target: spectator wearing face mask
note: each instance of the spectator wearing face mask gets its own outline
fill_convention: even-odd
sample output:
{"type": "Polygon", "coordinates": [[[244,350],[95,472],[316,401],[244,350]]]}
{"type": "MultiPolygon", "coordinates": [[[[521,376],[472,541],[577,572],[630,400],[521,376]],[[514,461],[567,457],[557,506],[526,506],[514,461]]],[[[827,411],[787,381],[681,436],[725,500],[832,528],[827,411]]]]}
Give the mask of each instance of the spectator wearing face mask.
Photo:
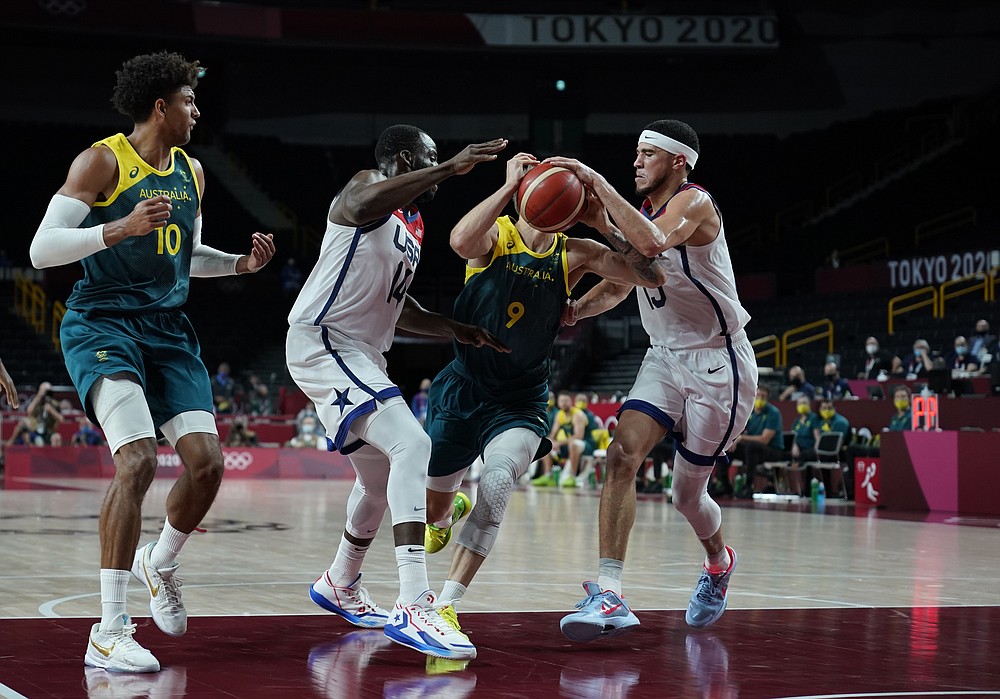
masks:
{"type": "MultiPolygon", "coordinates": [[[[897,386],[893,394],[893,401],[896,412],[892,415],[887,426],[883,428],[881,432],[898,431],[908,431],[912,429],[911,405],[911,392],[907,386],[897,386]]],[[[868,456],[873,457],[880,457],[880,434],[876,434],[869,445],[850,445],[846,451],[847,463],[853,470],[853,465],[856,458],[868,456]]]]}
{"type": "Polygon", "coordinates": [[[866,338],[863,358],[857,369],[856,375],[858,379],[876,380],[881,376],[886,377],[892,372],[894,361],[898,362],[898,358],[894,357],[891,353],[881,348],[879,342],[874,336],[866,338]]]}
{"type": "Polygon", "coordinates": [[[779,400],[796,400],[804,396],[810,399],[814,398],[816,394],[816,389],[805,377],[803,369],[799,366],[793,366],[788,370],[789,384],[779,395],[779,400]]]}
{"type": "MultiPolygon", "coordinates": [[[[837,412],[834,402],[829,399],[825,399],[820,403],[819,414],[819,421],[817,427],[817,436],[829,432],[837,432],[843,435],[842,446],[842,455],[844,446],[850,442],[852,437],[849,421],[837,412]]],[[[840,469],[835,469],[830,472],[830,481],[827,485],[827,493],[839,493],[843,474],[840,469]]],[[[812,474],[816,477],[822,478],[822,471],[812,474]]]]}
{"type": "Polygon", "coordinates": [[[998,340],[996,335],[991,333],[989,324],[986,319],[981,319],[976,322],[975,329],[969,340],[969,355],[976,359],[981,371],[992,361],[996,361],[996,356],[998,349],[998,340]]]}
{"type": "MultiPolygon", "coordinates": [[[[796,410],[797,416],[790,429],[795,432],[795,438],[792,446],[791,459],[796,468],[801,461],[815,460],[817,456],[815,449],[818,440],[820,419],[818,415],[812,410],[809,398],[803,396],[797,400],[796,410]]],[[[792,469],[788,471],[789,490],[793,493],[803,494],[803,485],[800,471],[792,469]]]]}
{"type": "Polygon", "coordinates": [[[927,340],[923,339],[917,339],[914,343],[913,348],[913,352],[903,359],[902,364],[898,372],[905,376],[906,379],[914,379],[926,377],[928,371],[934,368],[929,344],[927,340]]]}
{"type": "Polygon", "coordinates": [[[824,398],[830,400],[837,400],[849,397],[853,395],[846,379],[841,378],[837,364],[834,362],[828,362],[824,367],[824,383],[821,387],[821,391],[824,398]]]}
{"type": "Polygon", "coordinates": [[[948,354],[945,360],[945,369],[973,372],[977,372],[979,368],[979,361],[977,357],[970,355],[968,343],[964,336],[957,336],[954,341],[954,350],[948,354]]]}
{"type": "Polygon", "coordinates": [[[317,433],[317,419],[313,417],[305,417],[300,424],[298,434],[291,439],[287,444],[288,447],[295,448],[317,448],[319,437],[317,433]]]}

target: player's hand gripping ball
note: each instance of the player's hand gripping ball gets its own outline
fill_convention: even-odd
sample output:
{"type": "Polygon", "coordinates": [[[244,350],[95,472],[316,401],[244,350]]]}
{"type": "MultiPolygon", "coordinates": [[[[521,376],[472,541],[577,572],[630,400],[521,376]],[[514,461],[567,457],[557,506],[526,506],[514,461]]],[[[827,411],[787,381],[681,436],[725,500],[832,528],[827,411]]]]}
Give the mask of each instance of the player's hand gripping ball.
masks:
{"type": "Polygon", "coordinates": [[[516,202],[519,215],[538,231],[549,232],[565,230],[575,224],[586,211],[586,190],[582,183],[570,169],[543,163],[532,168],[522,179],[517,193],[516,202]]]}

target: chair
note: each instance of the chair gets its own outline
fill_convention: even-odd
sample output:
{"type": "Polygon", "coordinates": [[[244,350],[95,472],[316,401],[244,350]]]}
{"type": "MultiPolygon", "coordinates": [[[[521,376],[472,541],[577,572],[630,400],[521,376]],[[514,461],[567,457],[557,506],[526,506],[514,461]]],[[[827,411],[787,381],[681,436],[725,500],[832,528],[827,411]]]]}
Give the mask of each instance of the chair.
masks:
{"type": "Polygon", "coordinates": [[[788,489],[784,477],[785,470],[789,468],[791,464],[790,458],[791,452],[795,437],[795,431],[783,431],[783,453],[787,458],[780,460],[762,462],[761,466],[768,471],[773,473],[775,482],[775,491],[779,493],[788,489]]]}
{"type": "Polygon", "coordinates": [[[846,483],[843,474],[847,467],[840,461],[840,452],[844,435],[839,432],[825,432],[820,434],[819,440],[816,446],[817,459],[813,461],[806,461],[801,464],[801,468],[815,468],[833,471],[838,469],[841,473],[841,495],[847,498],[846,483]]]}

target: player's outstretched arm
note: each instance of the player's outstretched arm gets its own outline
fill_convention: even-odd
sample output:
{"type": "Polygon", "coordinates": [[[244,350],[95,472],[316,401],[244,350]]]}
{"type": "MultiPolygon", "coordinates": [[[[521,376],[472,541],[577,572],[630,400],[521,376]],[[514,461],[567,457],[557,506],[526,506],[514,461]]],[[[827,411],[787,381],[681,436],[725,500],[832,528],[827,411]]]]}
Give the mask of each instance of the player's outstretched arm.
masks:
{"type": "Polygon", "coordinates": [[[336,198],[330,212],[330,220],[339,225],[361,226],[374,222],[411,203],[420,195],[451,176],[466,174],[478,163],[496,160],[496,154],[506,147],[507,139],[495,139],[487,142],[468,145],[457,155],[443,163],[409,171],[393,177],[387,177],[378,170],[368,170],[357,173],[336,198]]]}
{"type": "Polygon", "coordinates": [[[455,252],[467,260],[475,260],[489,255],[495,246],[499,231],[496,221],[517,190],[528,166],[539,163],[534,156],[526,153],[518,153],[507,162],[505,181],[502,187],[488,197],[463,216],[452,230],[450,237],[450,245],[455,252]]]}
{"type": "MultiPolygon", "coordinates": [[[[200,204],[194,224],[190,277],[214,277],[238,274],[255,273],[265,266],[275,255],[275,247],[272,234],[264,234],[257,232],[253,234],[251,252],[246,255],[237,255],[224,252],[202,243],[203,218],[200,204]]],[[[205,190],[205,174],[199,160],[190,159],[199,184],[200,200],[203,201],[205,190]]]]}
{"type": "Polygon", "coordinates": [[[411,332],[427,336],[452,338],[460,343],[472,345],[476,347],[490,347],[497,351],[506,353],[512,351],[502,341],[484,328],[462,323],[437,313],[426,310],[411,296],[405,295],[404,306],[395,327],[411,332]]]}
{"type": "Polygon", "coordinates": [[[561,321],[563,325],[572,325],[581,319],[598,315],[614,308],[630,293],[634,286],[630,284],[622,284],[603,279],[582,297],[578,300],[570,300],[564,309],[561,321]]]}
{"type": "Polygon", "coordinates": [[[13,408],[17,409],[20,405],[16,387],[11,377],[3,364],[2,360],[0,360],[0,395],[5,395],[7,401],[13,408]]]}
{"type": "Polygon", "coordinates": [[[72,164],[64,184],[53,197],[31,243],[29,254],[33,265],[38,269],[72,263],[116,244],[129,237],[144,235],[165,224],[173,207],[168,196],[159,196],[139,202],[130,214],[120,219],[90,228],[80,228],[98,197],[114,190],[118,175],[116,158],[109,148],[100,146],[88,149],[79,155],[72,164]]]}

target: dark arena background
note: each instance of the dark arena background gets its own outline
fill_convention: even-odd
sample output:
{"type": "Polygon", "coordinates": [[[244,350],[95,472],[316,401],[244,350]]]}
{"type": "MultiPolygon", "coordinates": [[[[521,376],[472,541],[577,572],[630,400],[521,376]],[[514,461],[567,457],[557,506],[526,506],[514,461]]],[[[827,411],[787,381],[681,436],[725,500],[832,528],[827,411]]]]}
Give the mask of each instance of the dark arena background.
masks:
{"type": "MultiPolygon", "coordinates": [[[[22,398],[18,410],[0,398],[0,698],[151,697],[497,697],[801,699],[1000,696],[1000,488],[999,219],[995,166],[1000,150],[1000,4],[994,1],[844,3],[819,0],[653,0],[419,1],[5,0],[0,6],[5,205],[0,246],[0,355],[22,398]],[[343,455],[301,446],[299,414],[309,403],[285,369],[286,319],[298,287],[316,262],[331,199],[356,171],[374,167],[374,143],[387,125],[409,122],[429,133],[445,161],[470,143],[502,137],[511,142],[496,160],[445,182],[422,210],[427,233],[409,294],[430,310],[449,315],[464,280],[464,261],[449,247],[449,233],[462,215],[502,184],[506,160],[520,151],[579,158],[638,206],[633,179],[637,136],[646,124],[665,117],[686,120],[699,134],[702,154],[692,178],[717,200],[760,373],[785,432],[792,431],[804,377],[816,411],[833,363],[844,382],[832,406],[850,426],[816,475],[816,493],[785,452],[760,465],[742,488],[713,490],[738,559],[725,616],[708,630],[687,627],[683,611],[700,571],[701,546],[671,502],[672,446],[652,452],[637,475],[638,507],[624,574],[625,593],[642,624],[629,634],[582,644],[564,639],[558,625],[597,570],[598,517],[605,449],[584,458],[576,488],[518,481],[495,549],[461,603],[462,628],[479,649],[472,662],[440,662],[388,642],[379,631],[356,629],[310,602],[308,588],[336,553],[354,473],[343,455]],[[161,672],[129,676],[84,667],[85,636],[100,613],[98,514],[115,467],[107,445],[76,445],[84,413],[59,349],[59,325],[80,264],[36,270],[28,258],[32,237],[74,158],[94,142],[132,127],[110,104],[115,72],[128,57],[165,49],[179,52],[207,68],[196,89],[200,116],[186,150],[206,169],[203,241],[221,250],[247,253],[253,231],[274,233],[277,255],[258,275],[193,280],[186,306],[211,377],[227,363],[231,387],[216,408],[227,471],[218,499],[181,558],[190,631],[178,639],[161,634],[148,616],[146,594],[133,583],[128,599],[141,642],[161,660],[161,672]],[[899,385],[913,393],[906,429],[888,432],[899,385]],[[40,436],[30,409],[40,391],[60,418],[40,436]],[[933,369],[910,373],[907,363],[918,340],[926,340],[933,369]],[[888,370],[869,374],[869,338],[877,340],[888,370]],[[956,359],[961,345],[979,360],[973,368],[956,359]]],[[[609,438],[649,343],[633,296],[613,310],[562,330],[551,359],[551,389],[581,393],[609,438]]],[[[400,332],[387,356],[388,373],[408,401],[453,358],[452,345],[400,332]]],[[[399,585],[386,525],[365,560],[365,586],[383,606],[391,605],[399,585]]],[[[143,542],[163,526],[165,493],[183,467],[170,446],[159,446],[157,477],[143,505],[143,542]]],[[[451,550],[427,557],[431,585],[438,589],[448,570],[451,550]]],[[[569,235],[601,238],[580,224],[569,235]]],[[[576,288],[577,298],[598,280],[591,276],[576,288]]]]}

